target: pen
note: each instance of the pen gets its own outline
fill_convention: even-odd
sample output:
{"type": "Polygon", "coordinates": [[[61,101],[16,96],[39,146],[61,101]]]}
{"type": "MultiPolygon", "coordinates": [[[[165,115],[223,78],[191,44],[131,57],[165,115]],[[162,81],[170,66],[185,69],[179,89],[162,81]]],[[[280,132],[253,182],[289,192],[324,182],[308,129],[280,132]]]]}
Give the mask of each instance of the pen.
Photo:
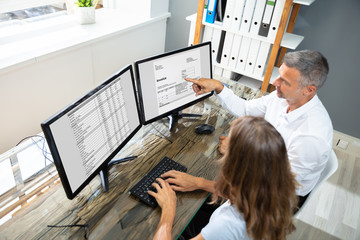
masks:
{"type": "Polygon", "coordinates": [[[121,163],[133,160],[137,158],[137,156],[128,156],[130,157],[126,157],[118,159],[114,159],[109,162],[109,165],[112,165],[121,163]]]}

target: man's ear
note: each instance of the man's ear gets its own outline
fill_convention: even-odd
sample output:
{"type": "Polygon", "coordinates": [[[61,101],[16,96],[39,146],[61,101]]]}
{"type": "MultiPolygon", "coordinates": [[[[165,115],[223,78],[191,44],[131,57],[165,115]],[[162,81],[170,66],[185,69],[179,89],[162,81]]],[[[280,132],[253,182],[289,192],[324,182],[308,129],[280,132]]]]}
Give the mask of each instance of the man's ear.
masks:
{"type": "Polygon", "coordinates": [[[311,85],[305,87],[303,92],[305,96],[306,95],[311,95],[315,93],[316,93],[317,88],[315,87],[317,86],[311,85]]]}

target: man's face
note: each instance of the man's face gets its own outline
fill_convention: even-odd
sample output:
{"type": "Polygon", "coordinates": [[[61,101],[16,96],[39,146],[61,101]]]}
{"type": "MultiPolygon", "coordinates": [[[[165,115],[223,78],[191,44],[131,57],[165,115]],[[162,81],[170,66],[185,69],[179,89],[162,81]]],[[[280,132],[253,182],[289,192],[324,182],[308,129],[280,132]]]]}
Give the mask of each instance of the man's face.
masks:
{"type": "Polygon", "coordinates": [[[288,67],[284,64],[282,64],[279,70],[279,72],[280,76],[273,82],[273,84],[276,88],[278,97],[283,98],[287,100],[289,104],[298,102],[303,96],[303,93],[302,88],[299,87],[298,79],[300,78],[300,73],[297,69],[288,67]]]}

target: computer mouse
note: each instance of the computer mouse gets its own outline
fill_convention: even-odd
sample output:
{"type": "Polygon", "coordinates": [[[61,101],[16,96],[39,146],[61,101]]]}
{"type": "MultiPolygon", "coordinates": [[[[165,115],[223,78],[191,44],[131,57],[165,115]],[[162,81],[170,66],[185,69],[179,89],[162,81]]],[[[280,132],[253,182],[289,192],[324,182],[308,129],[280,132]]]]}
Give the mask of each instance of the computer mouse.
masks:
{"type": "Polygon", "coordinates": [[[213,126],[209,124],[201,124],[195,127],[195,132],[199,134],[211,134],[215,130],[214,126],[213,126]]]}

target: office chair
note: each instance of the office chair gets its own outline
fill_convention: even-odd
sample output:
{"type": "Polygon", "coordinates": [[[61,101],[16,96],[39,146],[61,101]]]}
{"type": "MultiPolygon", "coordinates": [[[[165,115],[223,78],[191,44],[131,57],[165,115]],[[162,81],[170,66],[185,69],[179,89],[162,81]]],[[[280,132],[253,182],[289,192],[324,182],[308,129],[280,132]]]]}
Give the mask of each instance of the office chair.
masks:
{"type": "Polygon", "coordinates": [[[318,181],[314,187],[310,194],[303,204],[301,208],[295,213],[294,218],[296,218],[305,206],[309,201],[314,194],[323,182],[325,182],[330,176],[334,174],[338,167],[338,160],[334,150],[332,150],[330,155],[330,159],[328,160],[324,169],[322,172],[320,177],[318,181]]]}

